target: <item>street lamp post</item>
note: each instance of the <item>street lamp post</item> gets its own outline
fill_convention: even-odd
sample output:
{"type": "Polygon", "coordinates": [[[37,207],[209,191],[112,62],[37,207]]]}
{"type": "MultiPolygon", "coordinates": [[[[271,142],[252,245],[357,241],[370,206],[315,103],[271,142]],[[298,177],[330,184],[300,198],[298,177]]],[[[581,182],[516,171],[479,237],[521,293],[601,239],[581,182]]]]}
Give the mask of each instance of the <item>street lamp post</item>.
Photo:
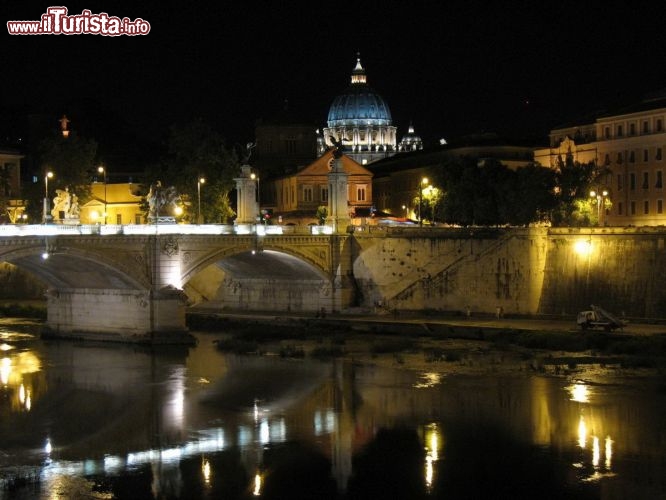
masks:
{"type": "Polygon", "coordinates": [[[48,180],[54,176],[53,172],[49,171],[45,175],[45,196],[43,202],[43,222],[44,224],[48,223],[49,219],[49,212],[50,204],[48,190],[48,180]]]}
{"type": "Polygon", "coordinates": [[[601,213],[601,207],[605,199],[609,194],[607,190],[603,190],[599,192],[595,190],[590,190],[590,196],[592,199],[596,199],[597,205],[597,223],[600,227],[602,224],[601,213]]]}
{"type": "Polygon", "coordinates": [[[253,172],[250,176],[252,180],[256,180],[257,186],[257,191],[256,198],[257,208],[259,212],[259,216],[263,221],[263,214],[261,214],[261,210],[260,191],[260,180],[258,176],[254,173],[253,172]]]}
{"type": "Polygon", "coordinates": [[[419,185],[419,226],[423,225],[423,186],[428,184],[428,178],[422,178],[419,185]]]}
{"type": "Polygon", "coordinates": [[[201,207],[201,185],[205,183],[205,178],[201,177],[200,177],[197,182],[198,205],[198,211],[197,224],[202,224],[201,207]]]}
{"type": "Polygon", "coordinates": [[[103,166],[99,166],[97,170],[99,171],[97,172],[103,175],[104,189],[104,211],[103,216],[104,220],[104,224],[107,224],[107,185],[106,170],[103,166]]]}

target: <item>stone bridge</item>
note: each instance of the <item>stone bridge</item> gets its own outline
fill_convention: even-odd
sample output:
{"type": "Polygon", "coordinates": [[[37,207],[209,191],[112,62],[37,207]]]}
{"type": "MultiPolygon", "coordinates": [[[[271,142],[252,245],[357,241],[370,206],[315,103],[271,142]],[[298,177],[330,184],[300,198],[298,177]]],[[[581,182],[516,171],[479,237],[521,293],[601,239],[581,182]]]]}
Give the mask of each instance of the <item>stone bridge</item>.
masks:
{"type": "MultiPolygon", "coordinates": [[[[277,287],[283,281],[293,289],[307,285],[318,297],[309,297],[306,306],[311,308],[313,303],[330,311],[345,308],[350,299],[348,235],[295,233],[291,234],[258,234],[254,232],[222,234],[191,234],[178,232],[179,226],[171,226],[172,233],[153,230],[153,234],[137,234],[118,228],[109,231],[106,227],[56,228],[52,226],[36,226],[32,232],[24,225],[21,232],[13,235],[0,235],[0,259],[27,271],[47,285],[48,328],[54,335],[84,337],[93,332],[98,339],[161,342],[181,342],[186,335],[185,308],[194,301],[219,303],[214,296],[225,296],[218,289],[227,284],[233,290],[257,280],[277,287]],[[187,285],[191,280],[203,290],[187,285]],[[193,297],[188,298],[184,285],[193,297]]],[[[265,308],[272,309],[276,305],[272,303],[265,308]]]]}
{"type": "Polygon", "coordinates": [[[506,314],[571,315],[595,302],[617,313],[644,318],[666,318],[666,292],[661,281],[666,269],[665,228],[438,228],[362,226],[346,233],[312,234],[313,228],[280,228],[169,225],[165,226],[107,226],[66,228],[46,226],[0,228],[0,260],[15,264],[47,284],[48,328],[56,336],[159,343],[180,342],[188,337],[185,322],[186,308],[216,312],[226,310],[325,313],[351,312],[381,314],[431,310],[474,314],[493,314],[500,306],[506,314]]]}

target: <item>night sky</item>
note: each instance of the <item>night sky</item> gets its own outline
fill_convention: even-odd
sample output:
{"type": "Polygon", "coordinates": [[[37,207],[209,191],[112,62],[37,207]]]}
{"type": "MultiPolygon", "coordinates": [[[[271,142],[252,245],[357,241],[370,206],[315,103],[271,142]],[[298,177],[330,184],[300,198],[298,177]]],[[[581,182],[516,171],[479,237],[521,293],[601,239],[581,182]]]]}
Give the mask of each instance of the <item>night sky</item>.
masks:
{"type": "Polygon", "coordinates": [[[122,129],[123,137],[153,140],[162,136],[170,124],[204,118],[233,142],[252,140],[255,120],[275,116],[287,100],[294,117],[324,127],[328,108],[335,96],[346,88],[359,51],[371,86],[387,100],[400,138],[411,120],[425,140],[482,132],[495,132],[510,136],[545,138],[550,128],[597,111],[633,101],[666,86],[664,56],[666,37],[662,24],[666,8],[653,1],[650,8],[611,2],[475,2],[471,1],[351,2],[242,2],[72,1],[64,4],[72,15],[84,10],[149,21],[152,31],[146,36],[107,37],[91,35],[9,36],[4,23],[8,20],[38,20],[52,3],[3,1],[0,10],[4,24],[0,52],[3,76],[0,86],[0,108],[4,113],[69,115],[73,127],[102,141],[122,129]]]}

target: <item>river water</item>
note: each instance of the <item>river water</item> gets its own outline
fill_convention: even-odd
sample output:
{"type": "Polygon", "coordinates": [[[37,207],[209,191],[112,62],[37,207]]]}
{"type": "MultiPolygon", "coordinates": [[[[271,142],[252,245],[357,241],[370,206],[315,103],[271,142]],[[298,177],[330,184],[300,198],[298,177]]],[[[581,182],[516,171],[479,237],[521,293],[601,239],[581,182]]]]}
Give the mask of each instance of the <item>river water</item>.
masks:
{"type": "Polygon", "coordinates": [[[344,362],[229,355],[217,350],[214,342],[221,334],[197,333],[197,347],[153,349],[133,346],[40,340],[34,323],[5,319],[0,322],[0,499],[270,499],[583,498],[635,499],[666,498],[666,390],[662,382],[643,378],[603,384],[524,374],[519,376],[447,376],[344,362]]]}

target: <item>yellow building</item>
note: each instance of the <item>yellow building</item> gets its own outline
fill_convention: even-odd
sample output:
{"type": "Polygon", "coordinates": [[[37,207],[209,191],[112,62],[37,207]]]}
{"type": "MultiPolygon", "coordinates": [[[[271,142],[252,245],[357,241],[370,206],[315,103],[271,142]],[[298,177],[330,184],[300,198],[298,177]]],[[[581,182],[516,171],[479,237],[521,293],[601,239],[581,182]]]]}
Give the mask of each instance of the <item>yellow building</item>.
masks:
{"type": "Polygon", "coordinates": [[[7,149],[0,149],[0,198],[6,202],[0,215],[0,223],[11,222],[9,223],[25,222],[22,218],[25,208],[25,203],[20,199],[21,191],[20,181],[21,175],[21,159],[24,157],[18,151],[7,149]]]}
{"type": "MultiPolygon", "coordinates": [[[[282,217],[283,223],[292,223],[305,225],[318,222],[316,216],[318,207],[328,205],[329,185],[328,175],[333,161],[333,151],[328,151],[316,160],[294,174],[273,179],[261,185],[260,204],[262,208],[272,208],[274,212],[274,217],[282,217]]],[[[372,173],[347,155],[341,157],[343,169],[348,175],[348,205],[351,218],[357,213],[368,212],[372,206],[372,173]]]]}
{"type": "Polygon", "coordinates": [[[604,225],[623,226],[666,225],[664,180],[666,140],[666,95],[661,94],[621,110],[600,116],[591,122],[577,126],[557,128],[550,133],[550,147],[536,150],[534,154],[535,160],[545,166],[555,167],[558,154],[564,157],[568,151],[573,155],[574,160],[583,163],[594,161],[597,165],[606,167],[610,173],[602,178],[597,186],[592,186],[596,198],[602,208],[600,219],[604,225]]]}
{"type": "Polygon", "coordinates": [[[141,208],[142,197],[140,193],[141,186],[133,183],[108,183],[96,182],[91,185],[91,199],[80,208],[80,224],[87,224],[141,224],[145,223],[144,214],[141,208]]]}

